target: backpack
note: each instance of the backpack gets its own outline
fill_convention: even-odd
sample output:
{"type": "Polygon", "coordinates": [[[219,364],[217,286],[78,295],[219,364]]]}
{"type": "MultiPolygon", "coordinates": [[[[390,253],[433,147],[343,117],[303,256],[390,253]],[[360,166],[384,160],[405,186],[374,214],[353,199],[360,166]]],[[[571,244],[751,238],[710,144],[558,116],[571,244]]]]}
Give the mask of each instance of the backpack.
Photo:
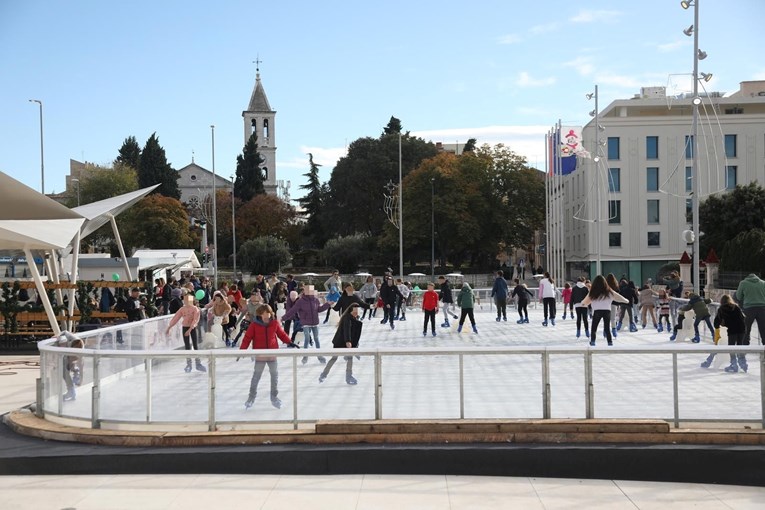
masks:
{"type": "Polygon", "coordinates": [[[114,311],[117,312],[124,313],[126,310],[126,305],[127,299],[122,296],[121,296],[117,298],[116,303],[114,307],[114,311]]]}

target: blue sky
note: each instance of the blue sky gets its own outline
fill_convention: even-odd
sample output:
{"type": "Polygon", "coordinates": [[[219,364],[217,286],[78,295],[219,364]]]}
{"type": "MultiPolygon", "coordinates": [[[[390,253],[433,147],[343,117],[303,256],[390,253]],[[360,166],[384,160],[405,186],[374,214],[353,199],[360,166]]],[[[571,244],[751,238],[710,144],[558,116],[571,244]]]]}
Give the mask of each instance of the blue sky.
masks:
{"type": "MultiPolygon", "coordinates": [[[[564,124],[585,124],[593,105],[583,97],[598,83],[602,108],[615,99],[632,97],[643,86],[678,84],[680,93],[692,68],[692,40],[681,32],[694,21],[692,10],[683,10],[677,0],[546,2],[479,0],[474,2],[393,0],[387,2],[313,1],[136,1],[132,2],[0,0],[0,59],[4,75],[0,83],[0,170],[38,190],[40,186],[39,112],[31,97],[44,102],[46,192],[63,191],[70,158],[102,164],[111,163],[126,136],[135,135],[141,145],[155,131],[174,169],[190,164],[193,150],[197,164],[211,169],[211,124],[215,125],[216,170],[225,177],[233,174],[244,143],[242,117],[255,81],[255,59],[259,54],[262,81],[276,117],[277,178],[291,180],[293,199],[308,167],[306,152],[314,152],[325,180],[347,144],[361,136],[378,136],[392,114],[401,119],[404,129],[434,141],[454,144],[475,136],[480,143],[504,143],[536,165],[544,165],[544,132],[560,118],[564,124]]],[[[761,58],[765,4],[762,0],[700,1],[700,47],[709,54],[699,70],[715,74],[706,89],[734,93],[740,81],[765,79],[765,61],[761,58]]]]}

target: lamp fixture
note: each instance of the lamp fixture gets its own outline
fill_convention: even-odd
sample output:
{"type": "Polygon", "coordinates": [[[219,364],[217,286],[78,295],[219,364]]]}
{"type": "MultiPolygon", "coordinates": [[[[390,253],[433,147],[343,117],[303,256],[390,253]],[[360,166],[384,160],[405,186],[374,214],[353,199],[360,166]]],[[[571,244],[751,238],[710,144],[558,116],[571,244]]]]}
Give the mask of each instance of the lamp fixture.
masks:
{"type": "Polygon", "coordinates": [[[596,113],[596,110],[592,110],[589,114],[591,117],[595,117],[596,113]]]}
{"type": "Polygon", "coordinates": [[[699,60],[703,60],[707,57],[707,53],[704,51],[700,49],[699,49],[697,53],[697,56],[699,60]]]}
{"type": "Polygon", "coordinates": [[[595,156],[593,159],[594,162],[597,163],[600,161],[600,157],[599,156],[595,156]]]}
{"type": "Polygon", "coordinates": [[[701,104],[702,102],[701,98],[699,97],[694,97],[692,101],[693,104],[697,106],[701,104]]]}
{"type": "Polygon", "coordinates": [[[683,30],[683,33],[687,36],[691,37],[694,31],[694,25],[690,25],[688,28],[683,30]]]}
{"type": "Polygon", "coordinates": [[[590,93],[586,94],[586,100],[590,100],[594,97],[594,93],[590,93]]]}
{"type": "Polygon", "coordinates": [[[598,128],[600,132],[605,131],[606,128],[603,126],[604,125],[598,124],[598,128]]]}
{"type": "Polygon", "coordinates": [[[707,73],[701,72],[700,74],[701,80],[705,81],[703,82],[708,82],[712,79],[713,75],[712,73],[707,73]]]}
{"type": "Polygon", "coordinates": [[[682,8],[687,10],[690,7],[695,5],[695,4],[694,0],[682,0],[680,3],[680,4],[682,8]]]}

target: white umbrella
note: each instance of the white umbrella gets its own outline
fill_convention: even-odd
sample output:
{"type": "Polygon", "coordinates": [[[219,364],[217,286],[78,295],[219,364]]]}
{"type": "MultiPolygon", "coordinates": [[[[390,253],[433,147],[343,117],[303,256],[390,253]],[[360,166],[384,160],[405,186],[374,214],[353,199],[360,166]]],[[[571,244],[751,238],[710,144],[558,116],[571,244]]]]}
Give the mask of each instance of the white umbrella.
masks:
{"type": "Polygon", "coordinates": [[[372,276],[372,274],[367,272],[358,272],[360,273],[356,273],[355,276],[364,277],[372,276]]]}
{"type": "Polygon", "coordinates": [[[427,276],[423,273],[419,272],[412,272],[414,273],[409,273],[408,276],[413,276],[420,277],[427,276]]]}
{"type": "Polygon", "coordinates": [[[299,275],[297,276],[315,277],[319,276],[319,274],[311,272],[307,272],[299,275]]]}
{"type": "Polygon", "coordinates": [[[452,277],[462,277],[464,276],[460,273],[449,273],[445,276],[452,277]]]}

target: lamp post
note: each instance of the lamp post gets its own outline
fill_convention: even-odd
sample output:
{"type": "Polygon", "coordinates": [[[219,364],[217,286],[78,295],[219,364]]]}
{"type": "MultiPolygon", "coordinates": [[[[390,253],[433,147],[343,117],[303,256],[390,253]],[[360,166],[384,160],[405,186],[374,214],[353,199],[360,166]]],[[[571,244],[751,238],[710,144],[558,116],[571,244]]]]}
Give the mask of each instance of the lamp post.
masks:
{"type": "MultiPolygon", "coordinates": [[[[698,65],[700,59],[706,58],[706,53],[699,50],[699,0],[684,0],[680,2],[683,9],[687,9],[692,6],[694,7],[694,23],[682,32],[688,36],[693,36],[694,40],[693,59],[693,74],[692,125],[690,145],[692,156],[691,176],[693,192],[692,199],[692,223],[693,241],[692,270],[693,288],[695,293],[700,294],[699,239],[699,213],[700,181],[698,173],[698,115],[701,102],[698,91],[699,74],[698,65]]],[[[704,74],[705,82],[712,76],[704,74]]]]}
{"type": "Polygon", "coordinates": [[[36,103],[39,105],[40,127],[40,142],[41,164],[41,193],[45,195],[44,172],[44,152],[43,129],[43,104],[41,100],[35,99],[30,99],[29,102],[36,103]]]}
{"type": "Polygon", "coordinates": [[[217,229],[216,185],[215,160],[215,139],[214,132],[215,126],[211,125],[212,165],[213,180],[212,181],[212,213],[214,245],[213,252],[213,274],[215,291],[218,287],[218,271],[217,250],[218,246],[217,229]]]}
{"type": "Polygon", "coordinates": [[[595,85],[594,93],[587,94],[587,99],[594,99],[595,103],[595,107],[591,114],[595,120],[595,153],[593,157],[593,161],[595,166],[596,209],[594,218],[596,226],[596,270],[595,275],[600,275],[602,270],[601,268],[602,248],[602,227],[601,206],[599,178],[600,148],[600,135],[601,127],[599,123],[598,90],[598,85],[595,85]]]}
{"type": "Polygon", "coordinates": [[[69,181],[77,184],[77,205],[79,208],[80,204],[80,180],[77,178],[73,178],[69,181]]]}
{"type": "Polygon", "coordinates": [[[400,272],[399,273],[403,281],[404,278],[403,267],[404,262],[403,259],[403,209],[402,192],[403,188],[402,183],[402,144],[401,133],[399,132],[399,184],[398,188],[399,200],[399,265],[400,272]]]}
{"type": "Polygon", "coordinates": [[[232,213],[232,231],[233,253],[233,267],[234,279],[236,282],[237,270],[236,271],[237,264],[236,238],[235,213],[235,197],[234,188],[235,178],[232,174],[231,179],[232,184],[231,189],[232,213]]]}
{"type": "Polygon", "coordinates": [[[434,183],[435,179],[431,177],[430,181],[431,185],[431,278],[433,282],[435,279],[435,268],[434,245],[434,237],[435,233],[434,222],[434,183]]]}

